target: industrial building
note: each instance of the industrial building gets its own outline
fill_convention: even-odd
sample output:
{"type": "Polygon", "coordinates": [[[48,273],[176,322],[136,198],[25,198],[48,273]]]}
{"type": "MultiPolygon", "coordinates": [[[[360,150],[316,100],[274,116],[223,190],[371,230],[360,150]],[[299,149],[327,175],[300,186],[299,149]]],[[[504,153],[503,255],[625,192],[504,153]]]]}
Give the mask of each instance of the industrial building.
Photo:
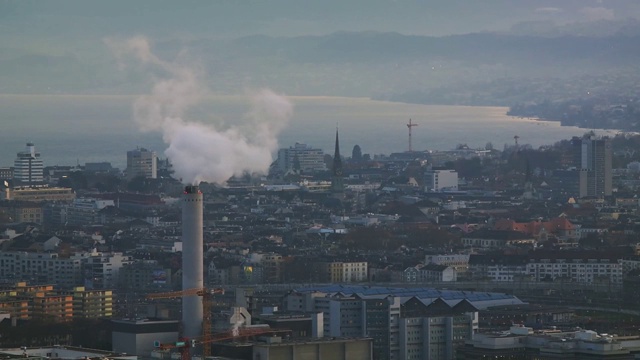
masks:
{"type": "Polygon", "coordinates": [[[286,309],[290,311],[323,312],[323,337],[371,337],[373,341],[374,359],[445,359],[455,357],[455,349],[473,336],[478,328],[478,310],[491,306],[522,303],[518,298],[506,294],[440,290],[429,288],[390,288],[382,287],[333,285],[324,287],[296,289],[286,296],[286,309]]]}
{"type": "Polygon", "coordinates": [[[153,342],[169,343],[178,340],[179,321],[175,320],[126,319],[122,320],[112,320],[112,337],[113,351],[121,353],[131,354],[147,358],[155,348],[153,342]]]}
{"type": "Polygon", "coordinates": [[[482,333],[476,334],[472,340],[467,341],[465,346],[458,349],[457,360],[502,359],[546,360],[557,359],[606,359],[627,360],[635,359],[640,352],[640,338],[636,336],[630,337],[619,337],[615,335],[601,334],[588,330],[564,331],[554,330],[547,330],[535,331],[531,328],[519,325],[511,326],[510,331],[500,332],[482,333]]]}
{"type": "Polygon", "coordinates": [[[284,339],[280,337],[264,337],[261,341],[246,343],[224,343],[216,344],[216,354],[220,356],[242,360],[315,360],[320,359],[343,360],[371,360],[373,357],[372,338],[335,338],[296,340],[284,339]]]}
{"type": "Polygon", "coordinates": [[[102,359],[125,360],[137,360],[138,356],[100,350],[77,347],[56,345],[44,347],[26,347],[10,349],[0,349],[0,357],[4,359],[19,359],[40,360],[66,360],[89,359],[102,359]]]}

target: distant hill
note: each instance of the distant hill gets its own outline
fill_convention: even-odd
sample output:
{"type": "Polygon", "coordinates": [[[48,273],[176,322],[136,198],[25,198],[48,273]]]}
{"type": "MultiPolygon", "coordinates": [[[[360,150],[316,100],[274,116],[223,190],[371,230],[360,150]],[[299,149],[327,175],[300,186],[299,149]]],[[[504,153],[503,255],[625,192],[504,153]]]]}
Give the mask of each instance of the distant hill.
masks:
{"type": "MultiPolygon", "coordinates": [[[[157,54],[166,59],[172,59],[182,52],[203,68],[214,91],[223,93],[238,92],[249,86],[268,86],[289,94],[309,95],[361,96],[396,101],[443,104],[506,105],[552,97],[572,97],[588,91],[629,92],[638,83],[640,56],[640,35],[630,30],[609,36],[541,36],[488,33],[434,37],[372,32],[338,32],[321,36],[272,37],[259,35],[228,39],[161,40],[154,44],[157,54]]],[[[101,43],[87,45],[83,52],[49,54],[29,49],[9,53],[0,51],[0,92],[67,93],[133,93],[147,91],[148,85],[142,69],[129,68],[121,72],[115,60],[101,43]]]]}

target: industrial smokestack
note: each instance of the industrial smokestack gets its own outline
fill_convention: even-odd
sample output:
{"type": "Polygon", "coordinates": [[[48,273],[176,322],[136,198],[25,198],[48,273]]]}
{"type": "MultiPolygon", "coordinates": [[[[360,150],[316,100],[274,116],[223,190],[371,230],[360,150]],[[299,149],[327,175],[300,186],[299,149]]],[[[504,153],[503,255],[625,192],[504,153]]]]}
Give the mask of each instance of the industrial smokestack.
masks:
{"type": "MultiPolygon", "coordinates": [[[[198,288],[203,288],[203,198],[198,186],[185,186],[183,198],[182,211],[182,286],[183,290],[198,288]]],[[[201,336],[202,332],[203,310],[202,297],[193,295],[195,296],[187,296],[182,299],[182,316],[183,336],[189,338],[193,338],[201,336]]]]}

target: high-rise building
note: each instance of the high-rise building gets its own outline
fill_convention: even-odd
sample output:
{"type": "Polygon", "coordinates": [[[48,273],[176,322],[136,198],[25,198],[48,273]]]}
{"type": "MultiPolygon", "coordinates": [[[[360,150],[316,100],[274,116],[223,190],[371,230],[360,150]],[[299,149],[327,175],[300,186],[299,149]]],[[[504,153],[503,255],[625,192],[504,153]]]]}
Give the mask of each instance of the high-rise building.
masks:
{"type": "Polygon", "coordinates": [[[579,183],[580,197],[599,197],[610,196],[612,193],[612,155],[611,142],[609,138],[602,138],[589,137],[582,139],[581,151],[579,183]]]}
{"type": "Polygon", "coordinates": [[[27,143],[25,150],[17,153],[17,157],[14,162],[14,167],[13,178],[17,181],[16,185],[31,186],[42,184],[44,180],[43,171],[44,173],[44,164],[41,158],[41,154],[37,152],[33,143],[27,143]]]}
{"type": "Polygon", "coordinates": [[[325,171],[327,168],[324,162],[324,153],[322,149],[317,149],[302,143],[297,143],[292,147],[279,149],[277,162],[279,170],[283,173],[290,171],[295,171],[305,173],[312,173],[318,171],[325,171]]]}
{"type": "Polygon", "coordinates": [[[135,177],[141,176],[154,179],[157,178],[157,157],[156,152],[148,150],[144,148],[139,148],[127,152],[127,165],[126,172],[127,178],[131,179],[135,177]]]}

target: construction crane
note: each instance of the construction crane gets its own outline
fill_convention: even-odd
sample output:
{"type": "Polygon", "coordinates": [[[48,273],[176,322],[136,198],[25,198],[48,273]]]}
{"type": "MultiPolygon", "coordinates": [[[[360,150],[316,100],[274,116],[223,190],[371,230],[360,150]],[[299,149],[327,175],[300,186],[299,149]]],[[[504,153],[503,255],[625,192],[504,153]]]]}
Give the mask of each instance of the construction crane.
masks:
{"type": "Polygon", "coordinates": [[[418,126],[418,124],[412,123],[412,120],[410,119],[408,124],[405,125],[408,127],[408,138],[409,152],[412,152],[412,127],[418,126]]]}
{"type": "Polygon", "coordinates": [[[266,327],[260,327],[258,328],[241,328],[218,333],[193,339],[181,338],[176,342],[164,343],[157,341],[154,342],[154,347],[163,350],[178,349],[181,355],[181,360],[191,360],[190,355],[190,349],[199,345],[203,345],[203,359],[205,359],[205,349],[208,349],[207,353],[211,354],[211,347],[209,344],[221,341],[232,339],[246,338],[254,336],[283,333],[289,333],[291,330],[273,329],[266,327]]]}
{"type": "MultiPolygon", "coordinates": [[[[149,294],[145,297],[149,299],[157,299],[180,298],[190,296],[201,296],[202,298],[203,315],[202,330],[202,339],[211,336],[212,320],[212,296],[218,294],[224,294],[224,288],[218,288],[211,289],[203,288],[193,288],[179,291],[149,294]]],[[[203,357],[211,356],[210,347],[205,346],[203,349],[203,357]]]]}

